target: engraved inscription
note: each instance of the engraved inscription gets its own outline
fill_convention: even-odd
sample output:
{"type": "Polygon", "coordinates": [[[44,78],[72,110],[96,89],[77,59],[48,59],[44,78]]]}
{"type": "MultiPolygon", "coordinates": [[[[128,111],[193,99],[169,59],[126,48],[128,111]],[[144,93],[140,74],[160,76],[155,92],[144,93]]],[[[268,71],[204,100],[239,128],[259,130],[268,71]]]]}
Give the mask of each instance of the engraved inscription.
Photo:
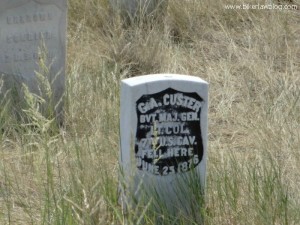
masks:
{"type": "Polygon", "coordinates": [[[57,47],[59,36],[55,25],[58,21],[58,10],[54,6],[46,5],[48,6],[38,5],[32,2],[21,7],[25,10],[21,10],[21,8],[18,8],[6,11],[4,15],[0,16],[0,23],[2,30],[2,34],[0,31],[0,63],[8,67],[1,67],[6,73],[10,73],[11,63],[19,62],[17,66],[22,68],[23,72],[25,68],[32,68],[29,70],[35,70],[37,61],[39,57],[38,50],[44,42],[47,52],[47,58],[51,60],[55,58],[55,55],[59,54],[57,47]]]}
{"type": "Polygon", "coordinates": [[[8,25],[23,24],[27,23],[40,22],[49,21],[53,19],[53,18],[52,14],[48,12],[49,13],[39,13],[28,15],[7,16],[7,23],[8,25]]]}
{"type": "MultiPolygon", "coordinates": [[[[0,63],[5,63],[20,62],[37,61],[39,58],[39,54],[36,52],[27,52],[21,49],[19,49],[18,52],[11,54],[0,55],[0,63]]],[[[47,56],[47,59],[53,59],[55,56],[55,52],[53,51],[49,51],[46,56],[47,56]]]]}
{"type": "Polygon", "coordinates": [[[203,105],[203,99],[196,93],[188,93],[182,92],[169,88],[161,92],[149,95],[144,95],[136,101],[137,123],[137,129],[135,143],[135,149],[136,165],[139,170],[146,171],[155,175],[167,175],[186,172],[193,169],[201,162],[203,155],[203,147],[201,133],[200,121],[201,109],[203,105]]]}
{"type": "Polygon", "coordinates": [[[14,44],[22,42],[32,41],[36,41],[49,40],[53,38],[53,34],[49,31],[45,31],[43,32],[33,32],[19,33],[7,35],[6,42],[9,44],[14,43],[14,44]]]}

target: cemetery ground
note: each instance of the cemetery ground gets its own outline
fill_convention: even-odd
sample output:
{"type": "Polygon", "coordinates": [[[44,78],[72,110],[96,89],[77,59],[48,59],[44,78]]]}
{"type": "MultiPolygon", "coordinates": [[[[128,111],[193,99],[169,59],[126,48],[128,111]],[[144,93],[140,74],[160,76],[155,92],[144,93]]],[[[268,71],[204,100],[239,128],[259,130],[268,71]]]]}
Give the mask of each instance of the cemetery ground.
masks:
{"type": "MultiPolygon", "coordinates": [[[[172,73],[198,76],[210,83],[209,99],[209,138],[205,205],[198,213],[205,220],[205,224],[252,225],[263,224],[267,225],[300,224],[300,37],[300,10],[229,10],[224,8],[224,0],[170,0],[167,12],[160,22],[148,18],[125,25],[118,13],[110,11],[106,0],[69,0],[67,65],[64,128],[58,128],[53,117],[43,117],[37,109],[36,99],[28,92],[25,97],[28,103],[21,119],[14,116],[9,109],[13,103],[9,97],[0,100],[0,224],[69,224],[95,225],[100,224],[157,224],[157,218],[164,224],[198,224],[193,216],[170,216],[166,213],[156,214],[151,210],[151,204],[156,201],[163,206],[157,199],[131,210],[124,216],[118,203],[119,105],[119,91],[121,79],[139,75],[158,73],[172,73]]],[[[228,0],[225,4],[239,4],[239,1],[228,0]]],[[[266,2],[258,0],[262,5],[266,2]]]]}

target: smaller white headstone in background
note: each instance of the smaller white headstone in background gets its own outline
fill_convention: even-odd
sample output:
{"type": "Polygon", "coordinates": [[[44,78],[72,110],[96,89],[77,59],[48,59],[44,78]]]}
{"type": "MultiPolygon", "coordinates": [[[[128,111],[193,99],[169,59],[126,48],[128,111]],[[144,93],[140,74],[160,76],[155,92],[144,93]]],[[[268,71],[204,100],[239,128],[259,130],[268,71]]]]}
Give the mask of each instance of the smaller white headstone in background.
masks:
{"type": "Polygon", "coordinates": [[[134,18],[138,16],[147,16],[152,15],[157,17],[159,13],[160,14],[164,14],[167,9],[168,1],[169,0],[109,0],[109,2],[113,9],[119,10],[126,14],[127,14],[132,18],[134,18]]]}
{"type": "Polygon", "coordinates": [[[164,203],[167,209],[176,212],[190,213],[199,202],[195,202],[195,194],[189,190],[198,185],[198,193],[203,194],[205,186],[206,173],[208,110],[208,83],[198,77],[182,75],[166,74],[159,74],[136,77],[123,80],[121,84],[121,100],[120,131],[121,143],[120,164],[122,172],[121,187],[121,198],[124,204],[131,204],[131,199],[135,198],[139,201],[140,196],[146,193],[146,198],[157,197],[164,203]]]}
{"type": "Polygon", "coordinates": [[[67,9],[67,0],[1,0],[0,5],[0,75],[4,80],[6,89],[16,88],[18,92],[24,82],[28,86],[31,91],[40,95],[36,80],[36,72],[41,71],[40,64],[41,56],[40,51],[44,51],[45,59],[45,63],[49,70],[47,74],[44,74],[52,85],[53,100],[56,105],[56,113],[58,117],[62,117],[63,105],[62,97],[65,89],[65,69],[66,47],[66,31],[67,9]]]}

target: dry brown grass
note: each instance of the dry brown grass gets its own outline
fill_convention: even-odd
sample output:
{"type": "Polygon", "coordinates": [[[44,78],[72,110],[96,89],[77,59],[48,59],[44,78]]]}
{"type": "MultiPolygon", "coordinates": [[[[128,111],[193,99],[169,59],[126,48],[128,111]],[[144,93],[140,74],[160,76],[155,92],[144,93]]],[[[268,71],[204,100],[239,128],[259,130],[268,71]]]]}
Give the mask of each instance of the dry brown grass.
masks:
{"type": "MultiPolygon", "coordinates": [[[[41,133],[19,125],[10,115],[0,112],[1,125],[4,129],[1,139],[0,154],[0,224],[124,224],[116,199],[118,149],[119,83],[122,78],[153,73],[170,73],[187,74],[201,77],[210,83],[209,136],[209,149],[206,218],[207,224],[300,224],[298,212],[300,205],[299,187],[300,139],[300,13],[295,11],[263,10],[227,10],[223,0],[171,0],[166,15],[162,21],[141,21],[129,25],[123,23],[122,17],[111,10],[106,0],[70,0],[69,5],[66,129],[56,132],[41,133]]],[[[238,0],[229,0],[225,4],[243,4],[238,0]]],[[[145,215],[146,224],[154,224],[154,220],[145,215]]],[[[128,222],[134,224],[134,217],[128,222]]]]}

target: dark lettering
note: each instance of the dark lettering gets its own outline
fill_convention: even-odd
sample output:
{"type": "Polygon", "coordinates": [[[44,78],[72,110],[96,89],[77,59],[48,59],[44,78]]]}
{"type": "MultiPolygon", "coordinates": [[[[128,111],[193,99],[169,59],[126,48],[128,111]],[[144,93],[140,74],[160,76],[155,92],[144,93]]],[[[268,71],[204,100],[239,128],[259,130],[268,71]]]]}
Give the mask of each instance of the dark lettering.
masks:
{"type": "Polygon", "coordinates": [[[137,121],[137,140],[135,146],[136,157],[140,159],[137,160],[137,167],[141,170],[149,172],[156,175],[166,175],[179,172],[186,172],[194,168],[200,163],[203,156],[203,148],[201,134],[200,119],[200,115],[203,99],[196,93],[185,93],[169,88],[156,94],[143,95],[136,103],[137,121]]]}

